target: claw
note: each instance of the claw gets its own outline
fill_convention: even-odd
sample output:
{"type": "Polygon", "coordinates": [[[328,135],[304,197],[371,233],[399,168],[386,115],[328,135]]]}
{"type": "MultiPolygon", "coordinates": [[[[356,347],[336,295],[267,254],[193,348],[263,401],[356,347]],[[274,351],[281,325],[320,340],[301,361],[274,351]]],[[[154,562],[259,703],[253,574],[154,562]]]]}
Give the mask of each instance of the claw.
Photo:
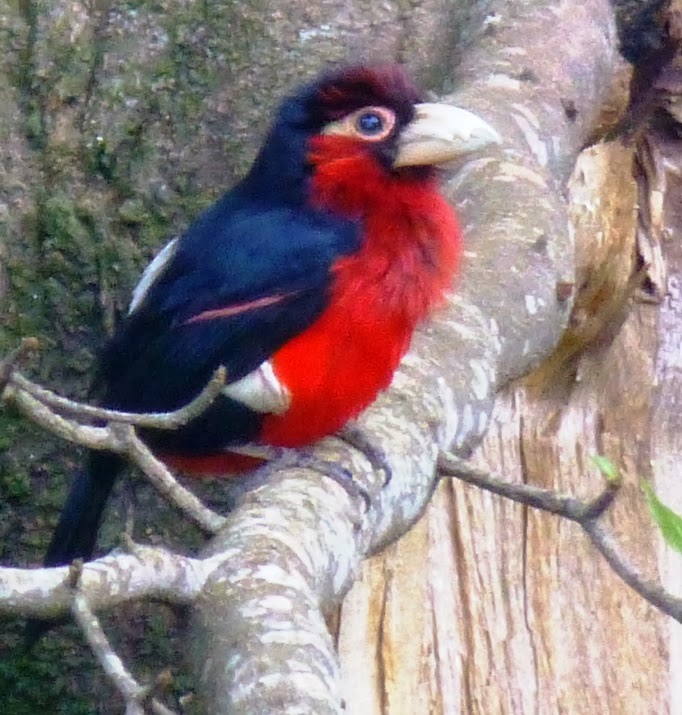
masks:
{"type": "Polygon", "coordinates": [[[362,453],[368,460],[375,471],[383,471],[385,476],[383,487],[386,487],[392,479],[392,470],[389,464],[384,450],[371,439],[367,432],[355,424],[347,424],[337,433],[337,437],[362,453]]]}
{"type": "Polygon", "coordinates": [[[371,502],[369,493],[355,481],[351,472],[338,463],[322,459],[306,449],[295,450],[283,449],[275,458],[258,472],[262,475],[267,475],[270,470],[278,471],[284,468],[300,468],[311,469],[331,479],[341,486],[354,500],[361,498],[366,511],[370,508],[371,502]]]}

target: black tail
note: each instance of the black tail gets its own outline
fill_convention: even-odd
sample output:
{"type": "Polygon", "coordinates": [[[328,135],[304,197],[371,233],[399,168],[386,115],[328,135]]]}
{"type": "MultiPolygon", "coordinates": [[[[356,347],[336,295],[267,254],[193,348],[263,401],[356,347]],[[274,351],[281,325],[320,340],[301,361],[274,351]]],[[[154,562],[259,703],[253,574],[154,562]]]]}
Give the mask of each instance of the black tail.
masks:
{"type": "Polygon", "coordinates": [[[93,553],[100,524],[104,509],[113,487],[115,480],[123,465],[122,458],[109,452],[93,451],[89,455],[85,469],[76,475],[44,560],[44,566],[66,565],[78,558],[89,560],[93,553]]]}
{"type": "MultiPolygon", "coordinates": [[[[89,453],[87,466],[76,475],[44,560],[44,566],[53,566],[66,565],[79,558],[88,561],[91,557],[95,547],[98,531],[106,503],[110,495],[117,476],[125,463],[119,456],[109,452],[93,451],[89,453]]],[[[55,622],[40,620],[30,620],[27,624],[25,633],[27,646],[34,644],[55,622]]]]}

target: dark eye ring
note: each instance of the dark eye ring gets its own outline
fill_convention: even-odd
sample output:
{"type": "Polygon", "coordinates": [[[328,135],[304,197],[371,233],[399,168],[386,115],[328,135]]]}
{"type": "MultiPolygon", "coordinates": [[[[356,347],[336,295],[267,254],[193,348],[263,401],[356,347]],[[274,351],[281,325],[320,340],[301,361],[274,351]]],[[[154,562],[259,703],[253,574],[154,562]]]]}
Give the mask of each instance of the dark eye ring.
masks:
{"type": "Polygon", "coordinates": [[[372,111],[368,111],[360,114],[356,119],[355,126],[360,133],[366,136],[373,136],[383,133],[385,126],[385,119],[378,112],[372,111]]]}

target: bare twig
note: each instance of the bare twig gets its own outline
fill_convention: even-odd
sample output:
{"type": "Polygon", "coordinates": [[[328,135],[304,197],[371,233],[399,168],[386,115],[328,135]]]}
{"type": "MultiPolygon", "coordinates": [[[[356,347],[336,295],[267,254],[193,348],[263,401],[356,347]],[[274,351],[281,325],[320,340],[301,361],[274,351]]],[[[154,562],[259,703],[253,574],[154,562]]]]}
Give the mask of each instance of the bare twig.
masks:
{"type": "Polygon", "coordinates": [[[110,426],[122,451],[145,475],[161,494],[204,530],[210,533],[217,533],[225,524],[226,518],[205,506],[194,494],[179,483],[161,460],[157,459],[151,451],[137,435],[132,426],[128,425],[115,424],[110,426]]]}
{"type": "Polygon", "coordinates": [[[594,499],[587,502],[574,497],[560,494],[554,491],[527,484],[511,483],[475,467],[465,460],[449,454],[439,456],[438,469],[443,476],[454,477],[460,480],[516,502],[558,515],[581,524],[585,521],[597,518],[603,514],[613,501],[620,487],[619,482],[608,482],[603,491],[594,499]]]}
{"type": "Polygon", "coordinates": [[[602,491],[596,498],[586,501],[527,484],[511,483],[473,466],[467,461],[450,454],[440,455],[438,463],[439,473],[443,476],[452,477],[516,502],[558,515],[579,524],[616,574],[629,586],[648,602],[682,624],[682,599],[668,592],[658,584],[644,577],[633,564],[626,560],[601,522],[601,518],[615,499],[621,485],[619,481],[608,481],[602,491]]]}
{"type": "MultiPolygon", "coordinates": [[[[224,517],[206,507],[195,495],[180,484],[162,462],[158,460],[136,435],[133,426],[116,421],[103,427],[82,424],[57,414],[48,404],[16,384],[11,384],[6,391],[7,398],[13,401],[21,412],[37,424],[68,441],[96,450],[108,450],[125,456],[144,473],[163,495],[203,529],[210,533],[216,533],[225,523],[224,517]]],[[[136,415],[147,418],[159,420],[163,419],[178,420],[180,415],[185,420],[188,414],[193,418],[198,405],[205,410],[224,383],[224,371],[222,367],[198,398],[181,410],[163,415],[136,415]]],[[[77,407],[83,407],[88,417],[92,415],[89,406],[70,402],[51,393],[49,402],[63,406],[61,401],[70,403],[70,410],[75,412],[77,407]]],[[[113,413],[119,416],[127,413],[113,413]]],[[[106,414],[104,410],[97,414],[106,414]]]]}
{"type": "Polygon", "coordinates": [[[5,391],[5,397],[14,403],[19,410],[28,418],[46,430],[68,441],[96,450],[104,450],[119,451],[117,443],[109,428],[89,425],[82,425],[59,415],[50,408],[23,390],[19,390],[12,386],[8,386],[5,391]]]}
{"type": "Polygon", "coordinates": [[[163,429],[177,429],[202,414],[221,392],[226,380],[226,369],[220,366],[214,373],[211,379],[201,392],[189,403],[175,411],[155,413],[137,413],[106,409],[74,401],[57,394],[33,382],[20,373],[12,372],[8,377],[9,383],[17,389],[27,393],[42,403],[61,412],[69,413],[81,418],[111,422],[121,422],[139,427],[163,429]]]}
{"type": "Polygon", "coordinates": [[[152,698],[151,703],[152,712],[156,715],[175,715],[175,712],[171,710],[165,706],[159,701],[155,698],[152,698]]]}
{"type": "Polygon", "coordinates": [[[77,591],[74,595],[72,610],[75,619],[82,631],[87,642],[102,668],[123,698],[126,704],[126,715],[144,715],[144,703],[149,699],[153,711],[162,715],[173,715],[171,711],[154,698],[150,698],[151,686],[141,686],[126,667],[121,659],[112,648],[101,626],[97,617],[90,607],[85,596],[77,591]]]}
{"type": "Polygon", "coordinates": [[[591,520],[581,525],[594,545],[610,565],[613,571],[630,587],[657,608],[682,624],[682,599],[675,596],[656,583],[644,578],[634,566],[626,560],[613,541],[610,534],[606,531],[598,520],[591,520]]]}
{"type": "Polygon", "coordinates": [[[122,695],[127,703],[131,701],[139,702],[147,696],[149,689],[140,685],[128,671],[121,660],[112,649],[98,619],[88,604],[87,600],[83,594],[75,592],[72,609],[75,620],[81,629],[87,642],[103,669],[122,695]]]}

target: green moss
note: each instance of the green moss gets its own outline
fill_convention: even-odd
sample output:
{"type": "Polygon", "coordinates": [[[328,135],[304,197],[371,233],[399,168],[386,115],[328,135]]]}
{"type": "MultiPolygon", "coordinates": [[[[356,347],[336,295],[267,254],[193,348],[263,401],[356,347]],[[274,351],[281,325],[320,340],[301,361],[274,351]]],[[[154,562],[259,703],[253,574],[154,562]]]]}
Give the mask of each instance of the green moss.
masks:
{"type": "MultiPolygon", "coordinates": [[[[25,169],[11,179],[22,186],[9,223],[0,226],[0,238],[6,250],[9,287],[0,318],[0,354],[16,346],[20,337],[36,334],[44,344],[40,356],[25,368],[40,382],[72,396],[85,395],[94,353],[122,310],[141,269],[153,253],[211,201],[219,187],[244,171],[254,148],[252,137],[264,129],[262,119],[272,105],[272,93],[278,93],[278,52],[266,20],[271,5],[264,0],[179,3],[168,0],[130,0],[109,5],[50,4],[47,0],[17,0],[7,11],[11,15],[19,5],[22,17],[3,24],[0,35],[17,102],[16,119],[0,129],[0,136],[25,139],[25,169]],[[68,12],[82,12],[82,24],[70,22],[68,12]]],[[[0,554],[6,563],[35,563],[40,559],[79,456],[77,450],[49,436],[4,407],[0,412],[0,554]]],[[[59,629],[27,659],[19,651],[19,622],[0,636],[0,712],[14,714],[50,712],[72,713],[121,710],[87,651],[72,644],[73,629],[59,629]]],[[[179,660],[181,627],[172,612],[155,606],[136,610],[134,619],[122,618],[106,631],[122,633],[121,650],[142,677],[179,660]]],[[[138,487],[135,494],[141,533],[150,530],[171,545],[192,549],[204,540],[199,531],[178,522],[176,512],[160,502],[147,487],[138,487]]],[[[112,518],[114,502],[101,544],[111,544],[120,530],[120,519],[112,518]]],[[[177,696],[191,688],[191,680],[181,672],[173,684],[177,696]]]]}
{"type": "Polygon", "coordinates": [[[85,693],[78,693],[77,684],[73,678],[66,675],[75,662],[79,662],[80,673],[81,677],[92,676],[94,669],[92,664],[83,663],[79,654],[66,652],[55,643],[42,644],[35,652],[26,652],[22,647],[19,632],[20,627],[17,623],[14,647],[0,658],[0,693],[2,693],[2,715],[36,715],[36,713],[61,713],[65,715],[91,715],[93,711],[91,699],[85,693]]]}
{"type": "Polygon", "coordinates": [[[29,496],[31,487],[25,468],[16,462],[12,455],[11,450],[17,443],[21,436],[21,421],[19,417],[5,408],[0,414],[0,502],[4,505],[22,500],[29,496]]]}
{"type": "Polygon", "coordinates": [[[72,198],[62,192],[47,198],[41,206],[41,230],[43,234],[43,251],[47,253],[51,250],[62,252],[69,261],[75,261],[82,265],[92,258],[93,250],[90,244],[91,234],[79,215],[75,203],[72,198]]]}
{"type": "Polygon", "coordinates": [[[102,177],[106,181],[110,183],[115,182],[116,170],[116,160],[115,153],[111,150],[107,141],[103,136],[97,135],[94,139],[89,142],[85,149],[86,167],[87,171],[93,175],[102,177]]]}
{"type": "Polygon", "coordinates": [[[12,470],[4,470],[0,461],[0,497],[4,501],[13,502],[17,500],[27,498],[31,492],[31,484],[25,472],[20,472],[12,470]]]}

